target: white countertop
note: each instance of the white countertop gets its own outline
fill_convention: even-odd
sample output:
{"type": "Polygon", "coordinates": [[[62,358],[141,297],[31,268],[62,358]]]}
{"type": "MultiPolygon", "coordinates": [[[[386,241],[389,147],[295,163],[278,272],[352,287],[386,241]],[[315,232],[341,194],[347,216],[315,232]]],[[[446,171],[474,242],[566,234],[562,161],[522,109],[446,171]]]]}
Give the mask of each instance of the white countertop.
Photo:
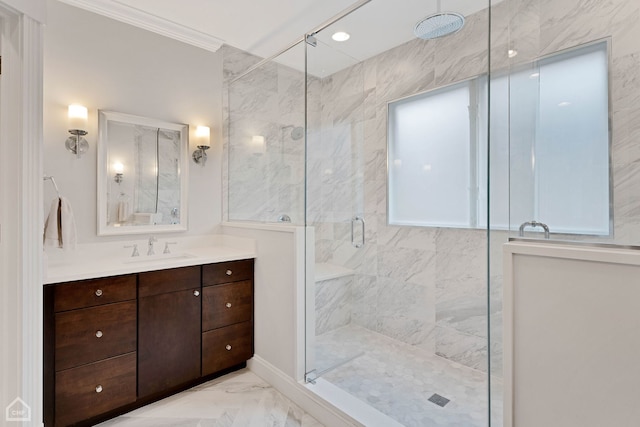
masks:
{"type": "Polygon", "coordinates": [[[45,251],[44,284],[48,284],[158,270],[252,258],[256,256],[255,242],[251,239],[240,238],[222,235],[166,239],[160,236],[155,244],[155,255],[147,256],[147,240],[132,240],[128,242],[111,242],[107,243],[79,245],[74,251],[50,250],[45,251]],[[131,257],[132,249],[122,247],[137,244],[140,256],[131,257]],[[162,254],[166,241],[177,243],[170,245],[171,254],[162,254]]]}

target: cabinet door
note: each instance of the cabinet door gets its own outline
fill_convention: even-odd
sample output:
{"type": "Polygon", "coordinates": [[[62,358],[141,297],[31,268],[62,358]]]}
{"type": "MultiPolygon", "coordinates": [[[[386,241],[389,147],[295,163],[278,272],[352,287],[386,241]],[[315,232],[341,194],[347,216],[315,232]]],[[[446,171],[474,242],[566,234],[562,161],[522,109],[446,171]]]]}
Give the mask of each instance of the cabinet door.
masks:
{"type": "Polygon", "coordinates": [[[138,389],[139,397],[148,396],[194,380],[200,377],[201,365],[200,353],[201,345],[201,299],[199,286],[192,289],[161,294],[140,298],[138,304],[138,389]]]}

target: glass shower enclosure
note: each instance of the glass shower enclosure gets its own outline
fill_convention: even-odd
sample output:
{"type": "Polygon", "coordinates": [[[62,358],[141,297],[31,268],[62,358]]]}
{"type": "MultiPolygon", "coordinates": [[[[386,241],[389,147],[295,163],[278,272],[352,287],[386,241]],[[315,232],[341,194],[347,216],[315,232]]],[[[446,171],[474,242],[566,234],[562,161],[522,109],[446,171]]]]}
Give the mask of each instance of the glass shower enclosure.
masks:
{"type": "Polygon", "coordinates": [[[638,108],[640,53],[637,1],[621,0],[585,4],[577,0],[546,1],[514,0],[403,1],[375,0],[358,2],[342,14],[305,35],[293,46],[266,61],[236,51],[230,56],[228,69],[242,76],[231,81],[225,104],[228,110],[225,212],[231,221],[286,223],[306,228],[306,327],[305,378],[310,390],[328,390],[388,426],[502,426],[502,389],[502,246],[512,238],[637,246],[640,239],[638,204],[640,112],[638,108]],[[463,26],[451,16],[446,28],[430,28],[422,18],[446,11],[465,17],[463,26]],[[351,34],[347,42],[332,39],[338,31],[351,34]]]}

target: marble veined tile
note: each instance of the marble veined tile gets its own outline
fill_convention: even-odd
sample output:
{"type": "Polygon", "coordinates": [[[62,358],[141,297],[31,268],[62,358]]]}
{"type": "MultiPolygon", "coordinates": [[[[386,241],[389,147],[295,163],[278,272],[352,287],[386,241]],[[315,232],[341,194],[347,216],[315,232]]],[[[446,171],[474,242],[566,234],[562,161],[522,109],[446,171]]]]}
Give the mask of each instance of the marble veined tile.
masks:
{"type": "Polygon", "coordinates": [[[419,284],[434,283],[435,277],[435,252],[429,251],[396,247],[392,247],[380,246],[378,252],[378,273],[380,276],[398,279],[399,281],[415,283],[419,284]]]}
{"type": "MultiPolygon", "coordinates": [[[[486,427],[488,410],[487,374],[434,355],[419,348],[405,344],[354,325],[317,337],[317,346],[327,350],[324,355],[316,351],[318,357],[337,355],[330,350],[342,351],[344,355],[358,355],[347,362],[338,365],[324,374],[323,378],[408,427],[486,427]],[[443,409],[427,400],[435,392],[451,400],[443,409]],[[348,346],[350,353],[343,351],[348,346]]],[[[492,409],[495,426],[500,425],[502,420],[502,382],[500,378],[492,377],[492,409]]]]}
{"type": "Polygon", "coordinates": [[[249,68],[261,60],[261,58],[241,50],[225,44],[222,48],[224,60],[223,63],[223,71],[225,80],[227,81],[241,74],[249,68]]]}
{"type": "Polygon", "coordinates": [[[99,425],[103,427],[119,426],[128,427],[264,427],[322,427],[322,425],[250,371],[241,370],[139,409],[99,425]]]}
{"type": "Polygon", "coordinates": [[[561,1],[549,0],[540,0],[541,26],[541,54],[547,54],[562,49],[610,36],[613,29],[619,29],[621,24],[632,25],[638,24],[625,21],[627,17],[638,11],[638,5],[637,1],[617,0],[565,0],[561,1]]]}
{"type": "Polygon", "coordinates": [[[637,143],[640,141],[640,107],[636,107],[613,112],[613,131],[612,136],[613,140],[612,149],[613,163],[618,165],[631,163],[640,161],[640,144],[637,143]]]}
{"type": "Polygon", "coordinates": [[[316,308],[315,312],[316,316],[316,334],[321,334],[336,328],[346,325],[351,322],[352,302],[352,294],[351,289],[352,277],[342,277],[338,278],[316,282],[316,296],[315,300],[316,308]]]}
{"type": "Polygon", "coordinates": [[[487,367],[487,339],[479,337],[461,332],[449,327],[436,326],[436,354],[442,357],[465,366],[481,371],[486,371],[487,367]]]}
{"type": "Polygon", "coordinates": [[[635,53],[613,59],[613,69],[611,73],[612,85],[612,105],[615,111],[630,109],[637,107],[640,101],[640,53],[635,53]]]}

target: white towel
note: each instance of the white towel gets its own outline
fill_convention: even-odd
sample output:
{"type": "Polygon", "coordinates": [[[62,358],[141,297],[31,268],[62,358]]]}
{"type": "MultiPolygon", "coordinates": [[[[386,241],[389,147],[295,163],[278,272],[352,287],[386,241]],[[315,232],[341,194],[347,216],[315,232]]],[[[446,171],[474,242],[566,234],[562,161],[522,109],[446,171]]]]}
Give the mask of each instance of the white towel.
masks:
{"type": "Polygon", "coordinates": [[[129,211],[128,202],[126,201],[119,201],[117,207],[117,218],[118,222],[126,222],[129,216],[129,211]]]}
{"type": "Polygon", "coordinates": [[[67,250],[75,249],[77,241],[77,234],[74,216],[69,201],[64,197],[60,197],[53,200],[51,206],[49,214],[45,222],[43,241],[45,247],[54,247],[63,248],[67,250]]]}

